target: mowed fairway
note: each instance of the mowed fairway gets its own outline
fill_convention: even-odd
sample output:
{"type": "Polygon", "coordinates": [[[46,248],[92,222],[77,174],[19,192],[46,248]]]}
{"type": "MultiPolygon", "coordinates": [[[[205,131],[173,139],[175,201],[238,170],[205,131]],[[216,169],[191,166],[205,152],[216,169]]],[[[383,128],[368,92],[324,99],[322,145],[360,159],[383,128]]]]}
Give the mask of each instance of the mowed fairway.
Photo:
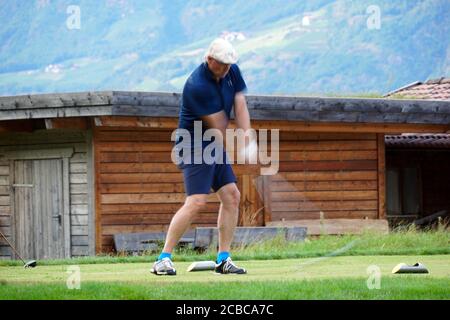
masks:
{"type": "Polygon", "coordinates": [[[185,272],[190,262],[176,262],[178,275],[173,277],[163,277],[150,274],[150,263],[86,264],[79,265],[81,273],[81,290],[68,290],[66,283],[69,276],[68,265],[39,266],[34,269],[24,269],[20,267],[0,267],[0,299],[450,299],[450,255],[426,255],[424,256],[342,256],[338,257],[279,260],[257,260],[236,262],[248,269],[248,275],[217,275],[210,271],[196,272],[185,272]],[[420,261],[428,267],[430,274],[405,275],[394,275],[390,272],[394,266],[402,262],[412,264],[420,261]],[[380,289],[369,289],[367,283],[376,283],[369,278],[368,267],[373,265],[378,266],[381,272],[380,289]]]}

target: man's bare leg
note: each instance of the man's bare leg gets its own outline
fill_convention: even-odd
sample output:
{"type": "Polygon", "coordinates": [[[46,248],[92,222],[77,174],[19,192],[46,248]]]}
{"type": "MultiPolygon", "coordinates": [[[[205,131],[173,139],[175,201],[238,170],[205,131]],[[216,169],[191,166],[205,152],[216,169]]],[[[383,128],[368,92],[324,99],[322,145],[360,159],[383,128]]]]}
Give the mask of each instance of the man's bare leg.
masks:
{"type": "Polygon", "coordinates": [[[229,252],[231,244],[237,224],[238,220],[239,207],[240,197],[240,193],[235,183],[231,183],[224,186],[217,191],[217,194],[221,203],[219,213],[218,220],[219,242],[219,252],[229,252]]]}
{"type": "Polygon", "coordinates": [[[180,239],[187,230],[191,224],[195,216],[203,209],[206,204],[207,194],[198,194],[196,195],[192,195],[187,197],[184,204],[176,213],[172,219],[168,230],[164,247],[162,252],[168,253],[172,253],[173,249],[177,244],[180,239]]]}

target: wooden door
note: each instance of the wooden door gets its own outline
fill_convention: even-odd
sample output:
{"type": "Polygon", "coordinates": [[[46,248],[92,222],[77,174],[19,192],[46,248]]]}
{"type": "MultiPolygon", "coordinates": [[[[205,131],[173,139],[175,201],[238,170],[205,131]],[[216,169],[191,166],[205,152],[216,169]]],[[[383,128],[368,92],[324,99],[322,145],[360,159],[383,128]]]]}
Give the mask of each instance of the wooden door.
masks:
{"type": "Polygon", "coordinates": [[[14,203],[14,219],[15,230],[14,234],[15,242],[20,254],[26,259],[37,259],[62,258],[66,257],[65,232],[70,232],[63,227],[67,225],[64,220],[67,216],[64,214],[63,175],[63,159],[43,159],[41,160],[18,160],[14,161],[14,176],[13,181],[14,203]]]}

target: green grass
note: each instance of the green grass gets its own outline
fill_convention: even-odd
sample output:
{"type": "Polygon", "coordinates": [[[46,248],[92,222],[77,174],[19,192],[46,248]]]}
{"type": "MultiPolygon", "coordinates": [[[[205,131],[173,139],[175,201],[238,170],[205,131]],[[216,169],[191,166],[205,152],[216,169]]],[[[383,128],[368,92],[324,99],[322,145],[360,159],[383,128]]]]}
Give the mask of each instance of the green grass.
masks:
{"type": "Polygon", "coordinates": [[[255,260],[243,261],[239,263],[249,270],[248,275],[216,275],[210,271],[187,273],[186,269],[190,262],[180,262],[176,263],[178,273],[177,277],[158,277],[149,273],[150,263],[98,264],[80,265],[81,279],[81,290],[69,290],[66,285],[68,266],[60,265],[39,266],[34,269],[24,269],[18,266],[0,267],[0,299],[226,299],[450,299],[450,255],[425,255],[423,256],[348,256],[321,258],[290,259],[274,261],[255,260]],[[401,261],[410,264],[418,261],[423,263],[430,269],[430,274],[412,275],[393,275],[390,270],[401,261]],[[367,286],[368,275],[367,268],[372,265],[379,266],[381,273],[380,289],[370,290],[367,286]]]}
{"type": "MultiPolygon", "coordinates": [[[[279,236],[273,240],[233,249],[233,260],[239,260],[292,259],[297,258],[318,257],[327,255],[346,256],[375,255],[419,255],[450,254],[450,233],[442,228],[425,232],[416,230],[411,227],[406,227],[384,235],[372,233],[365,233],[361,235],[327,236],[309,239],[304,242],[288,242],[279,236]]],[[[39,265],[97,264],[112,263],[138,263],[154,261],[158,253],[154,252],[138,256],[102,255],[94,257],[87,257],[57,260],[38,260],[39,265]]],[[[190,249],[178,248],[174,254],[174,261],[187,261],[214,260],[216,255],[216,249],[210,249],[202,253],[190,249]]],[[[9,266],[20,265],[21,261],[0,260],[0,266],[9,266]]]]}

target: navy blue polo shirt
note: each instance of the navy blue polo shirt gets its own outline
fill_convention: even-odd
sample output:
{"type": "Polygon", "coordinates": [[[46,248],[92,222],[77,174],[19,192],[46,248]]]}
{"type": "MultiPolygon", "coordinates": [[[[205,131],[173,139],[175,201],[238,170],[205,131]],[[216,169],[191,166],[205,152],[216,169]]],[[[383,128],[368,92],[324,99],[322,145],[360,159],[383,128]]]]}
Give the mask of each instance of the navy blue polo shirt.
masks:
{"type": "MultiPolygon", "coordinates": [[[[178,128],[187,129],[191,134],[191,145],[193,145],[194,135],[194,121],[201,121],[202,116],[213,114],[224,110],[229,120],[234,101],[235,94],[239,92],[246,91],[247,87],[239,68],[236,64],[232,64],[227,75],[218,82],[214,78],[213,74],[209,69],[206,62],[204,62],[196,68],[186,81],[183,91],[182,96],[179,115],[179,123],[178,128]]],[[[203,132],[208,129],[205,124],[202,124],[203,132]]],[[[205,147],[209,142],[201,144],[205,147]]],[[[179,143],[179,136],[175,141],[179,143]]]]}

